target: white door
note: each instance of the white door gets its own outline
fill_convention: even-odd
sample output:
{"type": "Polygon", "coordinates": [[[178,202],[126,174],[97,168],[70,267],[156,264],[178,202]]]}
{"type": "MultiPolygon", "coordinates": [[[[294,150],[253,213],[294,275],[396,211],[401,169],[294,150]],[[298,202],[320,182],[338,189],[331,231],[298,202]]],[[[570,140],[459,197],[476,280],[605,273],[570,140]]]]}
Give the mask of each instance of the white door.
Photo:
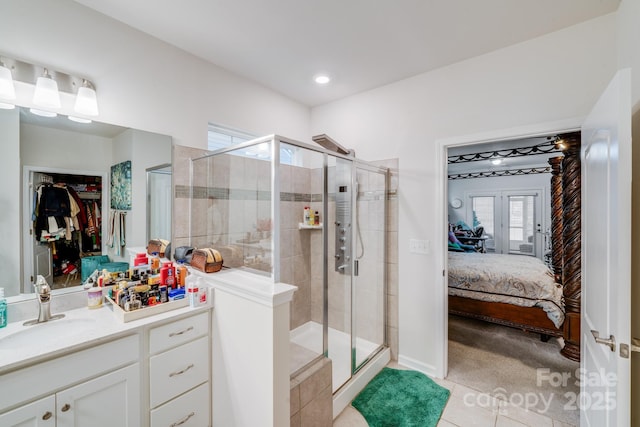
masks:
{"type": "Polygon", "coordinates": [[[630,340],[630,260],[631,248],[629,236],[631,228],[631,144],[630,71],[626,69],[618,72],[585,121],[582,128],[582,297],[581,336],[581,395],[577,402],[581,409],[581,426],[630,426],[630,362],[628,351],[630,340]]]}

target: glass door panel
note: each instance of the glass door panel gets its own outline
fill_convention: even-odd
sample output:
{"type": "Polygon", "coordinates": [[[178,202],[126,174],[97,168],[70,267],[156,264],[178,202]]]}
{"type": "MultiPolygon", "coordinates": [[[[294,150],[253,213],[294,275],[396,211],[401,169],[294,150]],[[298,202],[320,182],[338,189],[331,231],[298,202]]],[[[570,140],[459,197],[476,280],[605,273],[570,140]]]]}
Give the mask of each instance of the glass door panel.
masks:
{"type": "Polygon", "coordinates": [[[508,216],[508,252],[514,254],[521,254],[535,256],[536,252],[535,231],[534,227],[535,223],[535,196],[529,195],[514,195],[508,197],[508,216]]]}
{"type": "Polygon", "coordinates": [[[486,236],[487,238],[484,245],[485,250],[492,252],[496,251],[495,226],[495,196],[471,196],[473,221],[472,228],[475,230],[482,226],[484,230],[483,235],[478,237],[486,236]]]}
{"type": "Polygon", "coordinates": [[[353,161],[328,155],[327,164],[327,184],[328,198],[326,220],[326,234],[327,262],[323,265],[326,269],[327,285],[327,312],[328,320],[325,335],[328,357],[332,359],[333,392],[339,388],[351,378],[352,372],[351,320],[352,314],[352,253],[352,175],[353,161]]]}
{"type": "Polygon", "coordinates": [[[353,317],[352,323],[353,373],[357,370],[385,344],[385,283],[386,279],[385,260],[386,186],[386,174],[376,170],[369,170],[362,167],[356,167],[356,191],[353,196],[355,201],[353,249],[354,256],[353,287],[352,291],[353,317]]]}

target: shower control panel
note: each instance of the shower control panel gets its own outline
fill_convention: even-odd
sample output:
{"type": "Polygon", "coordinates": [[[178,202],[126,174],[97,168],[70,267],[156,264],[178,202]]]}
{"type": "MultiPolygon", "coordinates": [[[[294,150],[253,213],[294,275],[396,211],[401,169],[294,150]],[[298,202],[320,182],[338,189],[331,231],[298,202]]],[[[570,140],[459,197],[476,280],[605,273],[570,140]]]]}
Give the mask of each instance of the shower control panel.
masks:
{"type": "Polygon", "coordinates": [[[336,193],[336,209],[335,232],[335,270],[342,274],[351,274],[351,243],[350,239],[351,233],[351,196],[348,185],[338,185],[336,193]]]}

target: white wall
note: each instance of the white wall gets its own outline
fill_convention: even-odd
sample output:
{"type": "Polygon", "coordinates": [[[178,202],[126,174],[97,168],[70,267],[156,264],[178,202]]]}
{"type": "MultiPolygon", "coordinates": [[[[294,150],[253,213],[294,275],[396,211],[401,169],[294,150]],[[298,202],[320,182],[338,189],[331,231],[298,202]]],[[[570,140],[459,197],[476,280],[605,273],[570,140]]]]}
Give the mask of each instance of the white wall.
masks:
{"type": "Polygon", "coordinates": [[[616,15],[612,14],[548,35],[322,106],[312,109],[312,134],[326,133],[343,145],[355,148],[361,158],[399,158],[401,185],[399,189],[399,319],[400,360],[433,375],[443,375],[444,357],[444,304],[443,266],[444,248],[434,243],[440,241],[443,224],[438,223],[440,205],[444,211],[445,196],[440,190],[444,177],[439,176],[440,156],[436,143],[439,139],[550,122],[585,115],[613,75],[616,67],[616,15]],[[409,253],[409,241],[413,238],[430,240],[434,249],[429,256],[409,253]]]}
{"type": "Polygon", "coordinates": [[[20,192],[16,190],[21,179],[20,166],[20,130],[18,110],[0,110],[0,141],[2,141],[2,154],[0,158],[0,169],[5,177],[9,177],[0,188],[0,228],[3,232],[3,240],[4,244],[0,245],[0,270],[2,274],[0,281],[0,287],[5,288],[5,296],[15,295],[19,288],[15,283],[21,283],[22,259],[22,252],[20,231],[21,227],[21,199],[20,192]]]}
{"type": "MultiPolygon", "coordinates": [[[[70,0],[3,0],[0,13],[2,24],[0,28],[0,54],[48,66],[54,69],[87,78],[95,83],[98,97],[101,121],[172,136],[177,144],[206,148],[208,121],[246,130],[257,135],[275,133],[302,140],[309,140],[309,109],[273,91],[235,75],[70,0]]],[[[19,105],[31,105],[30,90],[18,86],[19,105]]],[[[63,98],[63,110],[68,113],[73,109],[71,101],[63,98]]]]}
{"type": "Polygon", "coordinates": [[[468,194],[472,192],[479,192],[541,189],[543,192],[541,201],[543,210],[541,219],[543,220],[542,226],[543,230],[550,225],[551,210],[550,201],[550,183],[551,173],[543,174],[522,175],[505,177],[494,177],[450,180],[448,182],[448,196],[447,198],[449,222],[454,223],[460,220],[465,221],[470,226],[472,226],[471,217],[469,217],[467,208],[470,202],[468,194]],[[453,209],[449,204],[455,197],[463,201],[463,206],[459,209],[453,209]]]}
{"type": "Polygon", "coordinates": [[[21,164],[31,166],[53,167],[70,170],[77,170],[96,171],[102,173],[108,171],[111,159],[112,139],[104,137],[22,123],[20,126],[21,130],[20,138],[21,164]]]}

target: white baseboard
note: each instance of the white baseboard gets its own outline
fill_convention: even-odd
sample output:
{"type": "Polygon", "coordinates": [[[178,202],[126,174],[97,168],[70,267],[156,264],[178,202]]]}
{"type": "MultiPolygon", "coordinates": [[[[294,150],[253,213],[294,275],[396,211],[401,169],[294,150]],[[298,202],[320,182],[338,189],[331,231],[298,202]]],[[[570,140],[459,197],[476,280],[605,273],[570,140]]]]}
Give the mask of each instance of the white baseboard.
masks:
{"type": "Polygon", "coordinates": [[[431,377],[436,378],[442,377],[438,375],[438,371],[435,366],[424,363],[406,356],[399,355],[398,360],[398,364],[409,368],[423,373],[431,377]]]}
{"type": "Polygon", "coordinates": [[[333,397],[333,418],[335,419],[351,402],[364,388],[390,361],[390,350],[387,348],[383,350],[370,361],[345,385],[336,392],[333,397]]]}

